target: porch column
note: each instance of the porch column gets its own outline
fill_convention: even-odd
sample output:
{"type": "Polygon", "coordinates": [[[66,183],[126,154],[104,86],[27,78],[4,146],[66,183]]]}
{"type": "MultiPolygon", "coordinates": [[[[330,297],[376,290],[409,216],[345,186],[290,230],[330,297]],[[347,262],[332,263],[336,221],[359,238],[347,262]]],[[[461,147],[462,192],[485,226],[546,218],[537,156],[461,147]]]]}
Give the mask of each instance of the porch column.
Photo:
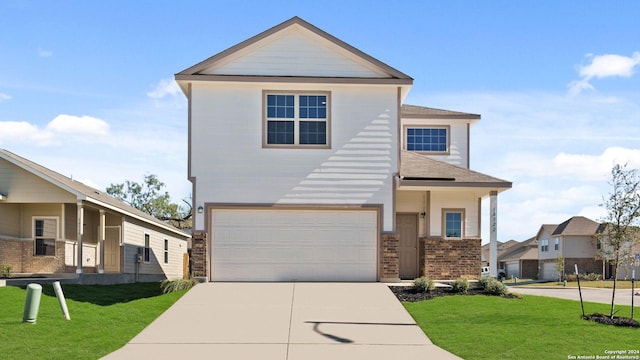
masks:
{"type": "Polygon", "coordinates": [[[104,263],[105,253],[104,255],[105,247],[105,210],[99,210],[99,240],[98,238],[99,244],[99,262],[98,273],[103,275],[104,271],[104,263]]]}
{"type": "Polygon", "coordinates": [[[497,276],[497,191],[491,191],[490,194],[490,248],[489,271],[489,276],[496,278],[497,276]]]}
{"type": "Polygon", "coordinates": [[[77,263],[76,274],[83,274],[83,236],[84,212],[83,205],[80,200],[77,204],[77,263]]]}

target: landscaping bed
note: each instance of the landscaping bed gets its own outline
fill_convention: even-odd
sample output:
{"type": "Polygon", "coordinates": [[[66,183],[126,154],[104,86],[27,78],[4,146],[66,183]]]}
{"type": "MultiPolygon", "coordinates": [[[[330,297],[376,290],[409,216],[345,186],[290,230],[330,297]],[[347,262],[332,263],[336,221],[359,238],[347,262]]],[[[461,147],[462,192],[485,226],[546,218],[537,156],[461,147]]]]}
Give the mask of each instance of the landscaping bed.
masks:
{"type": "MultiPolygon", "coordinates": [[[[468,289],[465,293],[458,292],[448,287],[443,288],[439,287],[429,291],[420,291],[412,286],[390,286],[389,288],[400,301],[405,302],[414,302],[433,299],[444,296],[461,295],[484,295],[497,296],[494,294],[489,293],[483,289],[477,288],[468,289]]],[[[519,296],[511,293],[507,293],[502,295],[497,295],[506,298],[519,298],[519,296]]]]}

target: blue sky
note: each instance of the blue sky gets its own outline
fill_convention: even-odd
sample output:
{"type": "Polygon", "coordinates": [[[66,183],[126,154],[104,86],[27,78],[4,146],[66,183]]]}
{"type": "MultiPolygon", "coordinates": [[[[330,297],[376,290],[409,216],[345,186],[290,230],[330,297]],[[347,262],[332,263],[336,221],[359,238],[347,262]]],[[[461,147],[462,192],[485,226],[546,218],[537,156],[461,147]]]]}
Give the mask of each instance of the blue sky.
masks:
{"type": "Polygon", "coordinates": [[[192,189],[187,179],[186,100],[172,81],[175,73],[296,15],[416,79],[406,103],[482,114],[482,120],[472,128],[471,168],[513,182],[513,189],[499,195],[499,240],[524,240],[534,235],[542,223],[558,223],[578,214],[597,220],[604,214],[599,206],[608,189],[608,172],[617,161],[640,169],[640,26],[638,1],[333,1],[292,3],[287,1],[4,1],[0,5],[0,146],[68,176],[99,188],[128,179],[140,181],[146,172],[159,175],[175,201],[188,197],[192,189]]]}

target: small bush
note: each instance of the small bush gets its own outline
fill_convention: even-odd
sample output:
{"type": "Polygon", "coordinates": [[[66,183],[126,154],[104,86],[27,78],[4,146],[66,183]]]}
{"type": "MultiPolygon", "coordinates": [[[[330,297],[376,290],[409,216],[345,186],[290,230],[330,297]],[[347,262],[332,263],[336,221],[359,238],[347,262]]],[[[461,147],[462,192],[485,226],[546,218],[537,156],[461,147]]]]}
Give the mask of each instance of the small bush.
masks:
{"type": "Polygon", "coordinates": [[[484,276],[480,278],[478,282],[480,286],[482,289],[486,289],[488,283],[496,280],[493,278],[488,276],[484,276]]]}
{"type": "Polygon", "coordinates": [[[10,278],[11,276],[12,267],[10,265],[6,265],[0,264],[0,276],[6,278],[10,278]]]}
{"type": "Polygon", "coordinates": [[[164,294],[183,290],[187,290],[191,288],[197,284],[197,281],[191,278],[186,279],[182,278],[170,280],[168,279],[161,282],[161,287],[164,294]]]}
{"type": "Polygon", "coordinates": [[[497,295],[501,296],[506,294],[509,292],[507,287],[502,283],[492,278],[488,277],[480,280],[482,286],[484,290],[487,294],[493,295],[497,295]]]}
{"type": "Polygon", "coordinates": [[[421,278],[416,278],[414,281],[414,288],[419,292],[424,292],[431,291],[435,289],[435,283],[430,279],[426,277],[419,277],[421,278]]]}
{"type": "Polygon", "coordinates": [[[596,273],[589,273],[584,275],[584,279],[588,281],[596,281],[601,280],[601,275],[596,273]]]}
{"type": "Polygon", "coordinates": [[[452,290],[456,293],[461,293],[466,294],[468,291],[470,287],[469,283],[467,279],[458,279],[452,283],[452,290]]]}
{"type": "MultiPolygon", "coordinates": [[[[589,273],[585,274],[580,274],[580,280],[587,281],[597,281],[602,279],[601,274],[593,273],[589,273]]],[[[576,282],[577,278],[575,274],[568,274],[564,277],[567,281],[568,282],[576,282]]]]}

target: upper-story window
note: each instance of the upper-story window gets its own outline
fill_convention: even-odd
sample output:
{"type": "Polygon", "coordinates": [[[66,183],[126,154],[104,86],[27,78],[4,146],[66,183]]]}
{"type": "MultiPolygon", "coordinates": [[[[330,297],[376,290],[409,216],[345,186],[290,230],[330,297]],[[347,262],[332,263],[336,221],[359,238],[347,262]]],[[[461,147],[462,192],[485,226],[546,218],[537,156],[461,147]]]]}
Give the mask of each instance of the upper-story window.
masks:
{"type": "Polygon", "coordinates": [[[330,130],[329,116],[330,112],[329,93],[325,92],[311,93],[287,93],[265,92],[264,96],[265,118],[263,147],[304,147],[329,148],[330,130]]]}
{"type": "Polygon", "coordinates": [[[406,127],[405,136],[405,148],[409,151],[436,153],[449,153],[449,127],[420,127],[412,126],[410,127],[406,127]]]}
{"type": "Polygon", "coordinates": [[[554,250],[558,251],[559,249],[559,238],[554,238],[554,250]]]}
{"type": "Polygon", "coordinates": [[[549,251],[549,240],[547,239],[542,239],[540,242],[540,246],[541,252],[544,252],[549,251]]]}

